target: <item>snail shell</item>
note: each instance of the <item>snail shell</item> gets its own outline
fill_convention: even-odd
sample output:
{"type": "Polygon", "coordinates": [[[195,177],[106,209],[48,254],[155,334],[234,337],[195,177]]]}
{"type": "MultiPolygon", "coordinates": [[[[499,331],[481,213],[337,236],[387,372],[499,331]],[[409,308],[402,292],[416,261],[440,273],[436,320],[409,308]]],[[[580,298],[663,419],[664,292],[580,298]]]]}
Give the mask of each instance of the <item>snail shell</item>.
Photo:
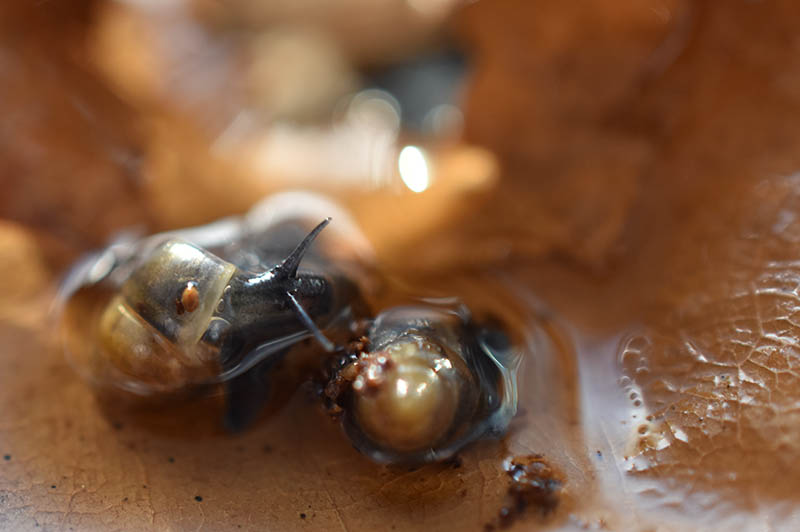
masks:
{"type": "Polygon", "coordinates": [[[487,434],[502,435],[516,411],[516,377],[519,361],[503,332],[474,324],[464,306],[450,309],[431,306],[406,306],[383,311],[374,321],[368,332],[370,349],[340,372],[351,385],[341,403],[344,412],[343,427],[357,449],[379,462],[412,463],[439,461],[450,457],[466,445],[487,434]]]}
{"type": "Polygon", "coordinates": [[[212,377],[216,372],[215,363],[220,351],[218,347],[200,344],[200,340],[207,330],[224,291],[237,269],[231,264],[189,243],[171,239],[157,247],[143,264],[135,270],[108,304],[99,321],[98,338],[106,363],[118,373],[117,381],[132,391],[169,391],[182,388],[194,381],[212,377]]]}

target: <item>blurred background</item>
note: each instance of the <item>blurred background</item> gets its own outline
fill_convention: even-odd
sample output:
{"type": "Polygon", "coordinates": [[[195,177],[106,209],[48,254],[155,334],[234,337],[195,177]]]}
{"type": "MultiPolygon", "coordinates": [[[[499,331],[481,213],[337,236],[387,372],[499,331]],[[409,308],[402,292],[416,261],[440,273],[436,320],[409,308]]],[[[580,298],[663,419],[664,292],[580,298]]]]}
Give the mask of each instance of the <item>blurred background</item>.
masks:
{"type": "Polygon", "coordinates": [[[528,258],[556,250],[592,267],[602,266],[620,233],[623,217],[632,203],[662,121],[639,117],[648,84],[668,69],[687,43],[690,8],[679,2],[628,2],[610,7],[599,1],[571,12],[542,2],[530,7],[502,1],[492,8],[450,0],[327,3],[323,2],[171,1],[61,2],[3,7],[3,103],[7,107],[2,136],[3,217],[41,229],[71,247],[98,246],[121,228],[141,224],[149,230],[191,225],[245,210],[262,195],[285,188],[313,188],[353,206],[378,247],[398,261],[419,240],[438,239],[436,257],[415,260],[415,267],[440,268],[442,262],[481,263],[504,260],[511,252],[528,258]]]}
{"type": "MultiPolygon", "coordinates": [[[[788,0],[588,0],[578,3],[543,0],[293,0],[43,0],[0,4],[0,364],[0,451],[12,457],[0,464],[0,528],[218,528],[235,522],[251,529],[368,529],[391,522],[400,529],[480,528],[494,517],[506,484],[496,456],[482,448],[466,455],[460,473],[429,468],[404,480],[313,444],[302,448],[316,458],[314,469],[291,457],[264,458],[264,430],[239,442],[215,469],[206,460],[218,440],[184,448],[189,464],[173,472],[155,472],[176,440],[110,427],[54,346],[48,314],[54,288],[71,262],[125,230],[149,232],[198,224],[245,211],[268,193],[306,188],[330,196],[349,208],[373,245],[381,268],[413,285],[455,294],[487,275],[502,279],[557,326],[567,340],[561,348],[576,370],[563,382],[575,392],[576,418],[536,418],[536,402],[508,446],[548,454],[567,477],[567,494],[556,518],[517,526],[679,530],[762,526],[791,529],[800,492],[798,402],[800,259],[800,120],[800,7],[788,0]],[[286,479],[279,489],[236,468],[246,463],[252,471],[286,479]],[[195,504],[192,484],[199,483],[216,506],[195,504]],[[306,500],[320,511],[317,521],[296,518],[306,500]],[[410,499],[429,504],[423,515],[409,513],[410,499]],[[462,496],[476,511],[463,512],[462,496]]],[[[310,434],[291,428],[287,448],[310,434]]]]}

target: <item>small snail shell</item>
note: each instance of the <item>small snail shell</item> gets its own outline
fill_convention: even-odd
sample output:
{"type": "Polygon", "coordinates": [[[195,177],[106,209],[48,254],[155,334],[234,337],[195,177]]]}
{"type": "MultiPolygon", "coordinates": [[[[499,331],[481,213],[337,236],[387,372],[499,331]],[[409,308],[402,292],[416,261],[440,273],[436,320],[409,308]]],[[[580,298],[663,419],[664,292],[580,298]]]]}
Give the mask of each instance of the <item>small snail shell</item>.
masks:
{"type": "Polygon", "coordinates": [[[354,399],[354,415],[362,430],[373,440],[402,452],[412,452],[438,443],[447,435],[448,429],[456,424],[456,416],[460,413],[473,411],[475,406],[474,380],[466,368],[456,368],[438,346],[419,338],[408,338],[388,346],[383,350],[366,356],[366,375],[359,375],[353,383],[354,399]]]}
{"type": "Polygon", "coordinates": [[[386,310],[376,318],[368,333],[370,349],[341,371],[341,376],[351,384],[341,403],[344,412],[343,427],[357,448],[378,462],[429,462],[448,458],[464,446],[487,433],[502,434],[516,410],[516,373],[518,364],[502,332],[482,328],[472,322],[464,308],[446,309],[435,307],[409,306],[386,310]]]}
{"type": "Polygon", "coordinates": [[[101,348],[111,365],[119,369],[132,383],[139,382],[149,390],[183,387],[199,377],[211,377],[215,371],[213,365],[216,350],[198,345],[207,330],[224,290],[237,270],[235,266],[189,243],[176,240],[170,240],[155,248],[148,258],[133,272],[105,309],[99,323],[99,337],[101,348]]]}

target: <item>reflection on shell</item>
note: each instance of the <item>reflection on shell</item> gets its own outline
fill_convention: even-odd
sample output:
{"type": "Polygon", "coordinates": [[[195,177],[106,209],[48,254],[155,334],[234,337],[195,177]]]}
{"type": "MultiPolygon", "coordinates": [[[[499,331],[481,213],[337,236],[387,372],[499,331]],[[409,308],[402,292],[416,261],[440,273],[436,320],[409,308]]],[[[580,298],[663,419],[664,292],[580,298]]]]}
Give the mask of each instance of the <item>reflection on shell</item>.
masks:
{"type": "Polygon", "coordinates": [[[516,411],[517,394],[516,379],[519,361],[504,332],[475,324],[464,307],[445,308],[428,306],[407,306],[386,310],[376,318],[368,332],[369,350],[361,353],[335,376],[346,383],[343,391],[333,390],[344,413],[343,426],[356,447],[376,461],[413,463],[437,461],[449,458],[466,445],[485,435],[502,436],[516,411]]]}

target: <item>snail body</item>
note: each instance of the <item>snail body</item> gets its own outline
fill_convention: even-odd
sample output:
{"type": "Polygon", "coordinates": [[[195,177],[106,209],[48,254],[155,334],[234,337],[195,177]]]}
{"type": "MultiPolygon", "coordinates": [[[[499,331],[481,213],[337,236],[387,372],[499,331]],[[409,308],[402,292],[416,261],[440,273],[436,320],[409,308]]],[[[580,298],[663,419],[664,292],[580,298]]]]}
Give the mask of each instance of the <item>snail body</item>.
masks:
{"type": "Polygon", "coordinates": [[[183,387],[215,358],[224,371],[237,367],[257,346],[278,338],[303,339],[313,334],[327,351],[333,346],[315,324],[314,319],[327,318],[336,305],[332,279],[324,274],[298,269],[299,263],[308,246],[328,221],[316,227],[285,260],[260,273],[245,271],[213,254],[186,241],[170,239],[155,247],[141,264],[135,267],[104,311],[99,324],[100,341],[107,357],[134,379],[147,379],[151,386],[156,384],[165,389],[183,387]]]}
{"type": "Polygon", "coordinates": [[[502,331],[474,323],[464,307],[406,306],[388,309],[376,317],[366,334],[370,346],[340,372],[348,383],[338,402],[343,412],[342,425],[356,448],[376,461],[391,463],[418,463],[448,459],[466,445],[487,434],[503,435],[516,410],[516,375],[519,361],[502,331]]]}
{"type": "MultiPolygon", "coordinates": [[[[80,327],[82,334],[66,334],[65,347],[76,368],[102,390],[158,398],[223,385],[227,407],[225,423],[231,430],[246,428],[268,399],[272,368],[291,353],[302,352],[301,358],[325,357],[334,347],[334,341],[346,341],[354,312],[360,312],[360,293],[354,282],[324,254],[310,250],[312,243],[329,222],[328,218],[308,232],[310,216],[277,216],[273,198],[246,217],[223,220],[208,226],[159,235],[112,246],[79,265],[63,284],[61,300],[63,330],[86,321],[91,325],[80,327]],[[100,303],[83,303],[85,293],[105,293],[100,303]]],[[[341,214],[323,203],[325,211],[341,214]]]]}

